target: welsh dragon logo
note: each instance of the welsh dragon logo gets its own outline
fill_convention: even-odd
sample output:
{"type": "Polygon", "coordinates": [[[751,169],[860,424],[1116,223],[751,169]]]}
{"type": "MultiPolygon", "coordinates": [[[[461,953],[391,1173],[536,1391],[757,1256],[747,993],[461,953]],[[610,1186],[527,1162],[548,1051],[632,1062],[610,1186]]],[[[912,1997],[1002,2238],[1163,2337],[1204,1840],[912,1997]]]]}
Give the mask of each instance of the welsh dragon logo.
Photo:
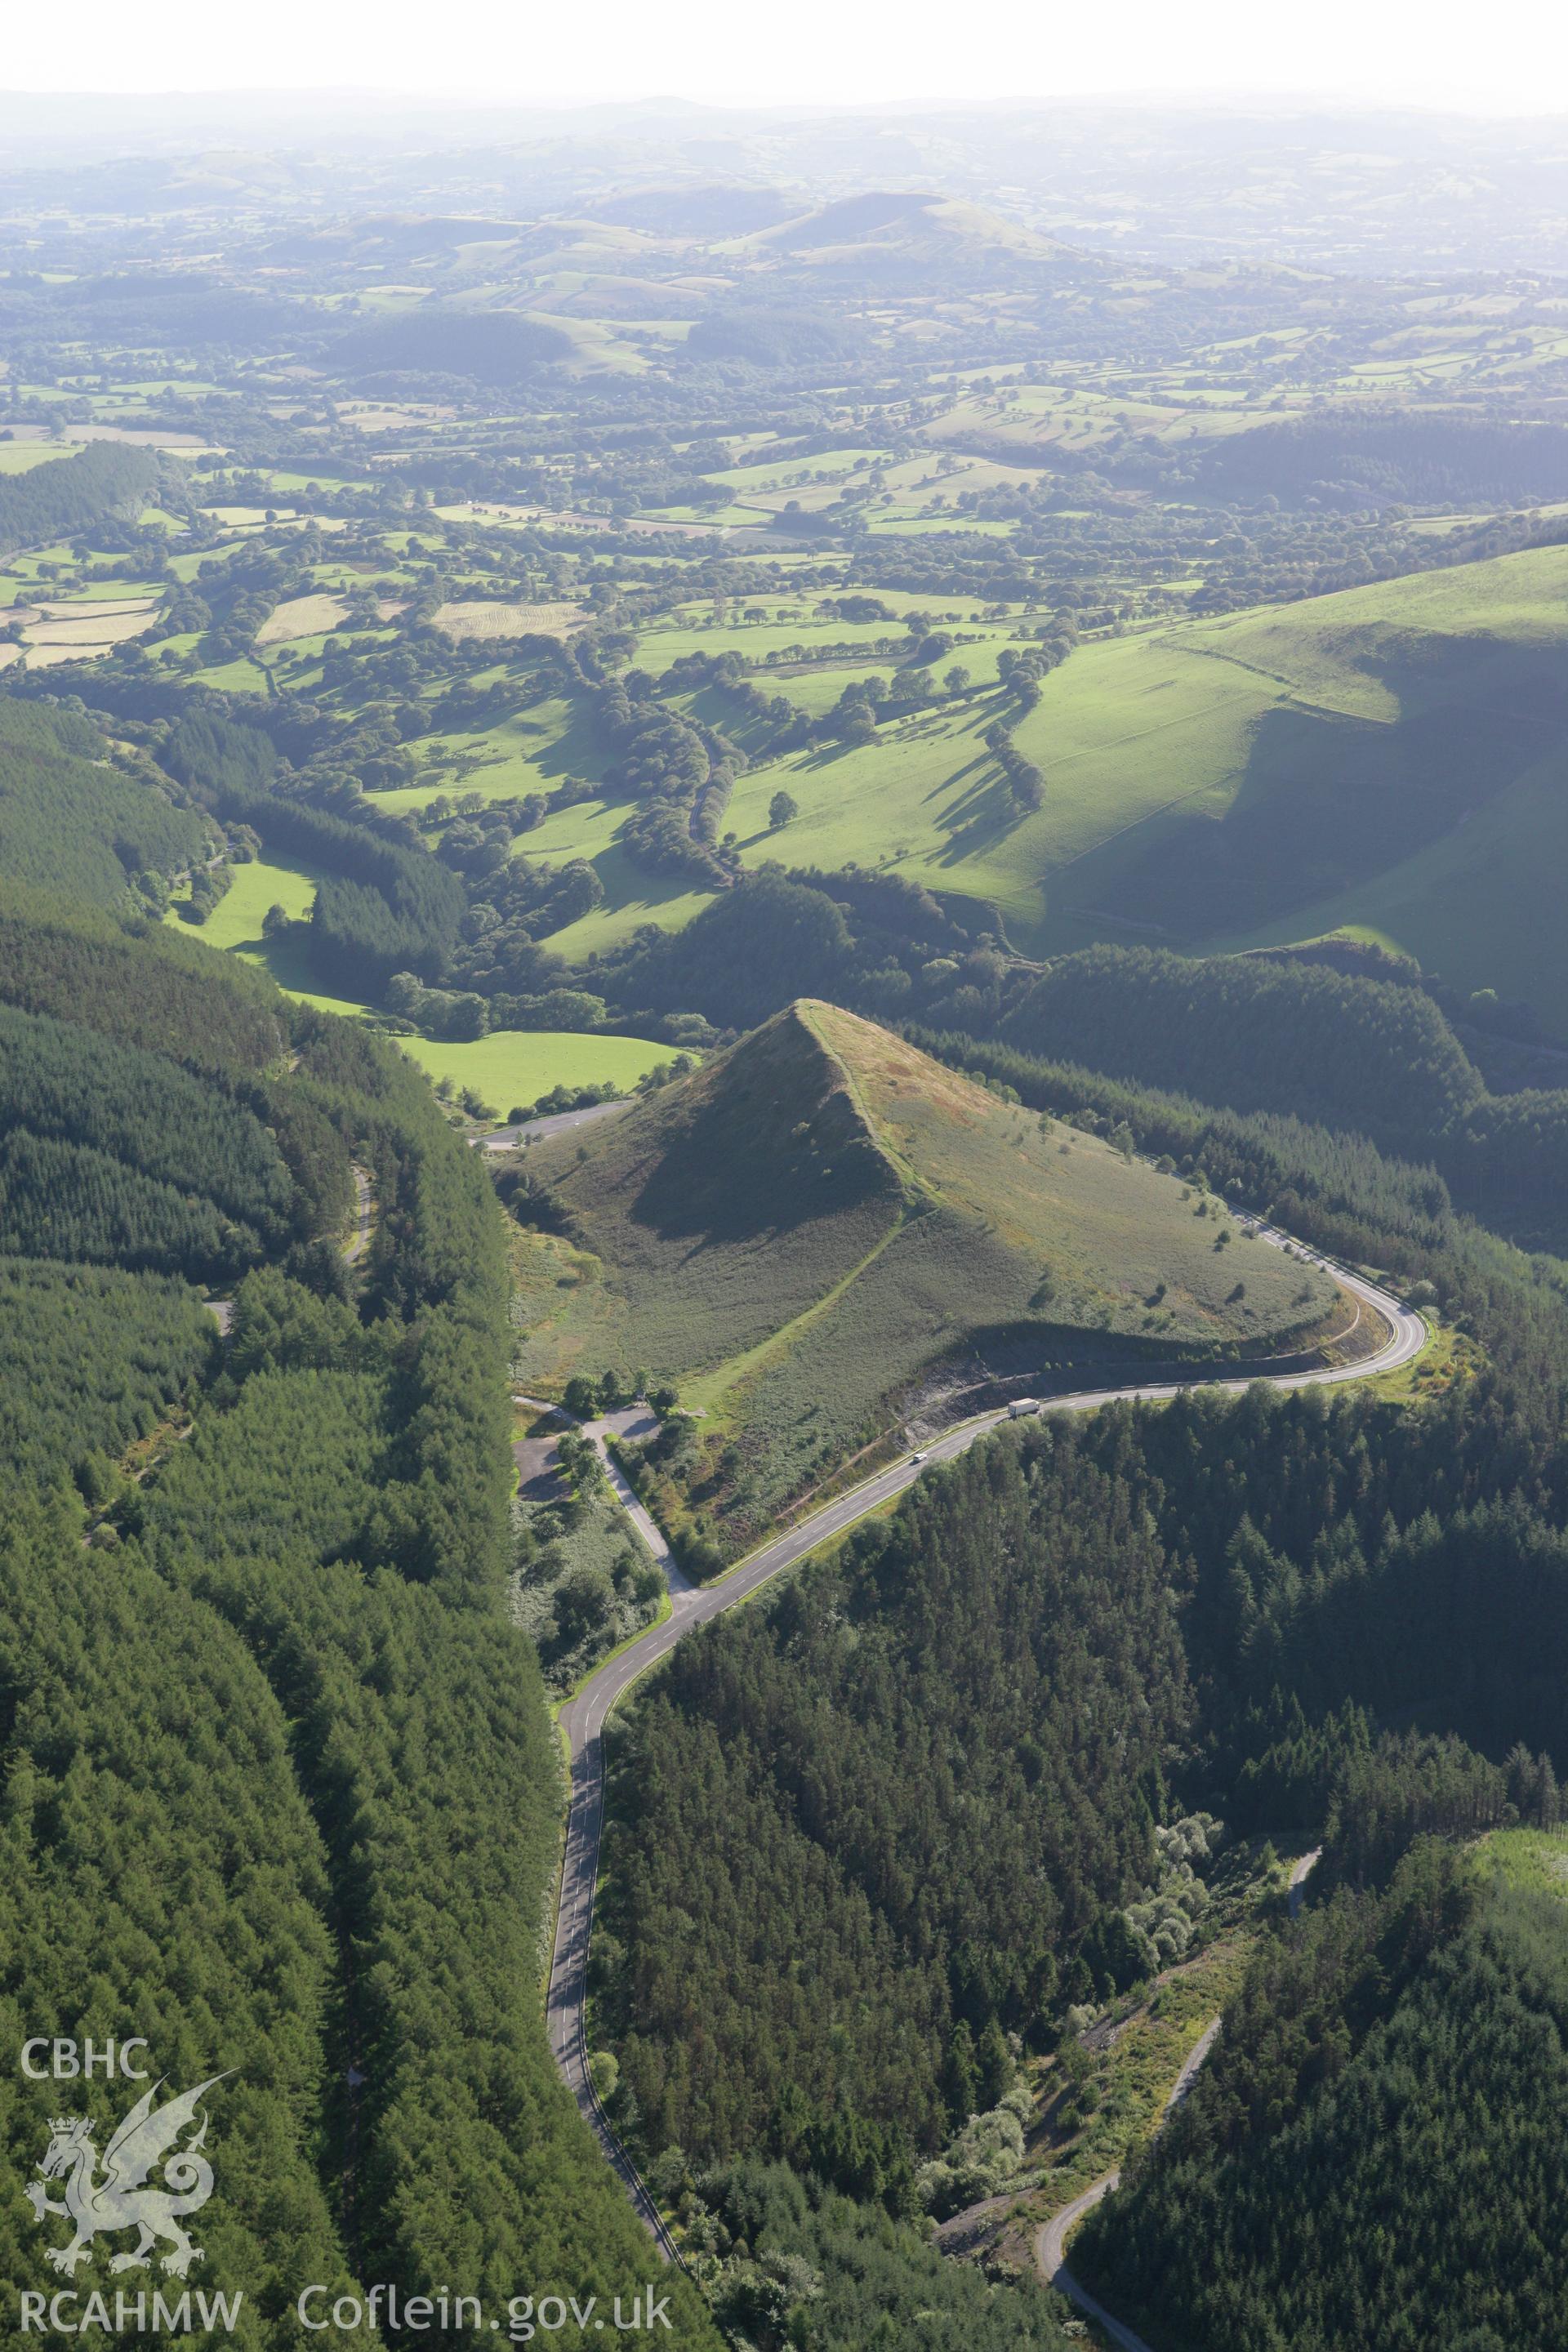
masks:
{"type": "Polygon", "coordinates": [[[213,2170],[201,2152],[206,2137],[206,2118],[183,2149],[175,2143],[196,2119],[199,2103],[222,2074],[154,2107],[162,2081],[142,2095],[117,2127],[105,2150],[101,2178],[91,2118],[77,2116],[51,2118],[49,2141],[38,2168],[41,2177],[23,2191],[40,2222],[49,2214],[69,2220],[76,2229],[71,2242],[45,2250],[54,2269],[70,2276],[91,2255],[95,2237],[135,2228],[140,2233],[136,2247],[111,2257],[110,2273],[150,2267],[154,2246],[163,2241],[172,2250],[160,2259],[163,2271],[182,2279],[204,2255],[181,2223],[206,2203],[214,2188],[213,2170]],[[63,2179],[64,2201],[51,2200],[43,2183],[63,2179]],[[161,2166],[163,2186],[147,2186],[149,2174],[161,2166]]]}

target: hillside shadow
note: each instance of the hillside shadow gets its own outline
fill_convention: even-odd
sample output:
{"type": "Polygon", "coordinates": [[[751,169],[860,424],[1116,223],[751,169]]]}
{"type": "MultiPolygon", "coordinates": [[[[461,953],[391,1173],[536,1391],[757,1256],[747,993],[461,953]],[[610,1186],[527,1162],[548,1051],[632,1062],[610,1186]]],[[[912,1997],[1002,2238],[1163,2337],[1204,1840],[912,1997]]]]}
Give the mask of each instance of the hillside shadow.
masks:
{"type": "Polygon", "coordinates": [[[1459,827],[1555,747],[1568,748],[1568,679],[1559,648],[1472,638],[1386,644],[1371,649],[1361,666],[1399,700],[1398,717],[1384,722],[1290,703],[1267,709],[1254,723],[1240,786],[1223,817],[1173,814],[1127,845],[1079,864],[1074,894],[1112,917],[1183,940],[1249,929],[1316,903],[1397,864],[1459,827]]]}
{"type": "Polygon", "coordinates": [[[601,782],[606,759],[596,740],[587,713],[574,700],[567,724],[559,733],[537,742],[524,730],[517,730],[520,750],[544,778],[558,778],[569,773],[601,782]]]}
{"type": "MultiPolygon", "coordinates": [[[[721,688],[710,686],[701,688],[686,698],[691,713],[704,724],[725,735],[754,760],[765,752],[773,732],[772,722],[744,710],[721,688]]],[[[765,673],[748,678],[748,683],[761,685],[765,692],[765,673]]]]}
{"type": "Polygon", "coordinates": [[[340,997],[341,990],[310,968],[310,929],[307,920],[292,924],[288,931],[275,939],[258,937],[237,941],[224,950],[265,968],[276,984],[289,992],[340,997]]]}
{"type": "Polygon", "coordinates": [[[764,1236],[776,1238],[877,1199],[896,1200],[901,1189],[844,1088],[837,1068],[805,1030],[785,1016],[756,1034],[747,1048],[727,1064],[712,1090],[689,1092],[666,1116],[658,1151],[636,1199],[632,1216],[668,1240],[687,1236],[708,1243],[734,1243],[764,1236]]]}

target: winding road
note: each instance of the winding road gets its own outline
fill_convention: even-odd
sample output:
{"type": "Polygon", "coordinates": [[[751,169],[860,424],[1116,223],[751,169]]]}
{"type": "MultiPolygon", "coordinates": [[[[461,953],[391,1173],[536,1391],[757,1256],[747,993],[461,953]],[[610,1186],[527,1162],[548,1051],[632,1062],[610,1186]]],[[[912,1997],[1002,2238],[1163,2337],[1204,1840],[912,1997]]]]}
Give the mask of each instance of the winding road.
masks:
{"type": "MultiPolygon", "coordinates": [[[[548,1999],[548,2030],[560,2072],[666,2259],[679,2260],[677,2250],[645,2186],[616,2137],[588,2076],[585,2023],[587,1960],[604,1813],[603,1732],[606,1717],[634,1683],[693,1629],[732,1608],[913,1483],[925,1466],[954,1459],[1010,1418],[1005,1408],[978,1415],[828,1502],[704,1588],[670,1576],[671,1614],[611,1658],[584,1683],[559,1714],[570,1757],[571,1793],[548,1999]]],[[[1327,1270],[1362,1309],[1373,1309],[1391,1328],[1386,1344],[1355,1364],[1286,1375],[1268,1382],[1280,1390],[1342,1384],[1396,1369],[1419,1354],[1428,1334],[1420,1316],[1373,1283],[1327,1260],[1261,1220],[1237,1216],[1258,1238],[1327,1270]]],[[[1044,1409],[1051,1412],[1090,1411],[1117,1401],[1166,1402],[1197,1382],[1099,1389],[1051,1399],[1044,1409]]],[[[1047,2227],[1065,2231],[1111,2183],[1108,2179],[1047,2227]]],[[[1097,2312],[1128,2352],[1142,2352],[1138,2340],[1097,2312]]],[[[1253,1383],[1245,1376],[1201,1385],[1238,1391],[1253,1383]]]]}

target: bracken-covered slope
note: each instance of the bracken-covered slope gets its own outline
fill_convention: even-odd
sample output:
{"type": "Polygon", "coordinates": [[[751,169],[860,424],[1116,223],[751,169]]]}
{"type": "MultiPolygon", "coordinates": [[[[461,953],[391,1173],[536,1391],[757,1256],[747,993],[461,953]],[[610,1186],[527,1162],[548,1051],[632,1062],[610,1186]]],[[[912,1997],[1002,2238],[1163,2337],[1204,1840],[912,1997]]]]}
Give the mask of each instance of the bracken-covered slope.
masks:
{"type": "Polygon", "coordinates": [[[741,1454],[733,1470],[753,1512],[820,1476],[847,1447],[888,1425],[889,1401],[933,1363],[976,1354],[1048,1373],[1093,1357],[1255,1352],[1286,1346],[1335,1308],[1332,1286],[1316,1272],[1242,1239],[1215,1202],[1106,1142],[1042,1120],[936,1063],[878,1025],[820,1002],[799,1000],[691,1079],[601,1125],[531,1150],[521,1213],[548,1227],[525,1246],[523,1376],[539,1383],[609,1367],[668,1376],[741,1454]]]}

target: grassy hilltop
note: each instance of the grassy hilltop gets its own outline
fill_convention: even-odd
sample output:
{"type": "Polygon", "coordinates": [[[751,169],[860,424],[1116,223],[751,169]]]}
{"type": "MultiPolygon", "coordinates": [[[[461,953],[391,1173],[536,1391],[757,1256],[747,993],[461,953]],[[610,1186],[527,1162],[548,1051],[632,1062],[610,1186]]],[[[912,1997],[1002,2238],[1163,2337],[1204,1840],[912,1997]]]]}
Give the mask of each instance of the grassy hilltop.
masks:
{"type": "Polygon", "coordinates": [[[1217,1205],[1110,1144],[1013,1107],[868,1022],[817,1001],[800,1000],[700,1073],[602,1125],[533,1147],[522,1163],[542,1231],[524,1244],[522,1377],[560,1385],[574,1370],[651,1369],[706,1414],[708,1453],[727,1455],[713,1493],[746,1524],[896,1420],[892,1400],[939,1360],[996,1362],[1047,1373],[1096,1356],[1263,1349],[1322,1320],[1336,1300],[1327,1278],[1239,1237],[1217,1205]]]}

